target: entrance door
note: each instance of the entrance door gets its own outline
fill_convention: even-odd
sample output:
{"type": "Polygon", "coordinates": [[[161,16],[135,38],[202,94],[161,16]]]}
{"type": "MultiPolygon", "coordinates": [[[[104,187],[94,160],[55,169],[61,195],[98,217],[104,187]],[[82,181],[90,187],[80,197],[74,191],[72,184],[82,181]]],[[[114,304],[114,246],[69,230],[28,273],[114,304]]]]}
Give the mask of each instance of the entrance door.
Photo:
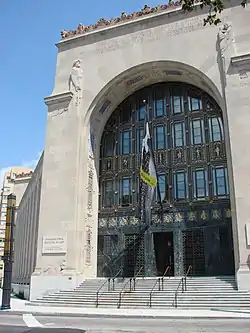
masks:
{"type": "Polygon", "coordinates": [[[173,239],[173,232],[161,232],[157,233],[154,233],[154,245],[156,261],[156,266],[158,274],[158,276],[162,276],[166,270],[169,265],[170,267],[170,274],[174,276],[174,260],[173,239]]]}
{"type": "Polygon", "coordinates": [[[192,269],[190,273],[195,276],[201,276],[205,275],[205,264],[204,241],[204,234],[203,230],[199,229],[201,230],[184,231],[183,234],[183,246],[184,268],[184,273],[186,273],[190,265],[191,267],[192,265],[192,269]]]}

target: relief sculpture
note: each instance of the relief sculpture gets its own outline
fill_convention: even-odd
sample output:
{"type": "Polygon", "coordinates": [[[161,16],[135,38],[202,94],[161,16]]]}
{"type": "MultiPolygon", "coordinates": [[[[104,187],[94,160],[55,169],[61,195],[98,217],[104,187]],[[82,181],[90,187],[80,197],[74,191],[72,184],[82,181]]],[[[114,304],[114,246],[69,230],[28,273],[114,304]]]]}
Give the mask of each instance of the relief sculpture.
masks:
{"type": "Polygon", "coordinates": [[[69,90],[75,94],[76,94],[76,105],[77,107],[80,103],[81,97],[82,84],[83,78],[83,71],[81,67],[81,60],[77,59],[79,60],[74,61],[71,71],[69,79],[69,90]]]}
{"type": "Polygon", "coordinates": [[[233,39],[232,32],[232,26],[226,23],[225,23],[222,28],[220,28],[218,36],[219,37],[221,53],[224,54],[224,53],[227,49],[231,43],[233,39]]]}

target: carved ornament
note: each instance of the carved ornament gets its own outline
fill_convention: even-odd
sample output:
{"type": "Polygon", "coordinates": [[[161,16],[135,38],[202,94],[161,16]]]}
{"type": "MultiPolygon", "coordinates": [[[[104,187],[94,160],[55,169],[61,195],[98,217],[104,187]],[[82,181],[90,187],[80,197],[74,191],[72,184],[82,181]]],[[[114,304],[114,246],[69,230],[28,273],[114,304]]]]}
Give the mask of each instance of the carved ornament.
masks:
{"type": "MultiPolygon", "coordinates": [[[[153,14],[157,14],[163,12],[172,10],[176,8],[180,8],[182,5],[182,1],[171,1],[167,4],[163,5],[158,5],[154,7],[150,7],[146,5],[140,11],[127,14],[124,12],[121,13],[120,17],[112,18],[108,20],[101,18],[94,24],[85,27],[82,23],[78,25],[76,30],[70,30],[68,31],[65,29],[61,31],[61,36],[62,40],[68,39],[73,37],[87,33],[95,30],[105,28],[105,27],[117,25],[123,23],[141,18],[147,15],[153,14]]],[[[199,1],[195,0],[194,3],[199,3],[199,1]]]]}

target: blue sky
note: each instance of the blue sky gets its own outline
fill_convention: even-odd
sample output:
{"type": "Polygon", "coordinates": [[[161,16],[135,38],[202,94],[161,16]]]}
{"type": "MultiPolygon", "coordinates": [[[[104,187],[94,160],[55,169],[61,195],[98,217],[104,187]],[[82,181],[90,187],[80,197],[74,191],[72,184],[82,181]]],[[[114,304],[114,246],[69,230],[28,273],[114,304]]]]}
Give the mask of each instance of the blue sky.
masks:
{"type": "MultiPolygon", "coordinates": [[[[2,173],[11,166],[18,165],[34,167],[41,151],[43,150],[45,137],[46,115],[47,111],[43,101],[44,97],[50,95],[52,91],[54,78],[57,52],[55,44],[60,38],[60,31],[64,28],[68,30],[76,28],[79,23],[86,25],[94,23],[101,17],[108,18],[119,16],[122,11],[129,13],[144,7],[145,0],[130,0],[122,1],[108,0],[104,1],[98,0],[87,1],[81,0],[0,0],[0,23],[1,39],[0,50],[1,106],[0,112],[2,144],[0,150],[0,179],[2,173]]],[[[149,6],[155,6],[159,1],[146,1],[149,6]]]]}

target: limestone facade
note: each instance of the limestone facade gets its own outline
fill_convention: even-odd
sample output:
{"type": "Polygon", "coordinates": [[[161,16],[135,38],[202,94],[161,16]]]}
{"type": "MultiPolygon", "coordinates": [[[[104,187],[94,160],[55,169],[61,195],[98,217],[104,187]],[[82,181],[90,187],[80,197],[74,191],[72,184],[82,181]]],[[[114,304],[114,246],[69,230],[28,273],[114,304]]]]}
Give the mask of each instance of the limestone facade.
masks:
{"type": "MultiPolygon", "coordinates": [[[[198,87],[208,93],[218,104],[222,111],[224,121],[230,189],[235,259],[237,280],[239,289],[249,290],[250,280],[249,260],[250,250],[250,240],[247,236],[250,205],[249,201],[250,183],[248,175],[250,167],[250,153],[247,148],[247,144],[250,139],[249,127],[250,119],[249,111],[250,99],[250,35],[249,30],[250,8],[242,9],[237,1],[232,1],[222,14],[222,24],[218,26],[202,26],[206,12],[197,7],[192,13],[184,14],[178,7],[166,12],[156,13],[130,21],[92,31],[62,40],[57,44],[58,54],[54,89],[51,95],[45,98],[45,102],[48,107],[46,138],[42,170],[41,193],[38,233],[35,237],[37,244],[31,249],[36,251],[36,259],[29,260],[25,267],[25,271],[16,271],[16,279],[29,279],[32,272],[30,290],[31,300],[49,292],[62,288],[72,288],[85,278],[95,278],[97,274],[97,246],[99,189],[98,185],[99,171],[100,142],[105,124],[117,106],[127,97],[136,91],[154,83],[172,81],[184,82],[198,87]]],[[[31,252],[27,248],[26,257],[31,252]]]]}

